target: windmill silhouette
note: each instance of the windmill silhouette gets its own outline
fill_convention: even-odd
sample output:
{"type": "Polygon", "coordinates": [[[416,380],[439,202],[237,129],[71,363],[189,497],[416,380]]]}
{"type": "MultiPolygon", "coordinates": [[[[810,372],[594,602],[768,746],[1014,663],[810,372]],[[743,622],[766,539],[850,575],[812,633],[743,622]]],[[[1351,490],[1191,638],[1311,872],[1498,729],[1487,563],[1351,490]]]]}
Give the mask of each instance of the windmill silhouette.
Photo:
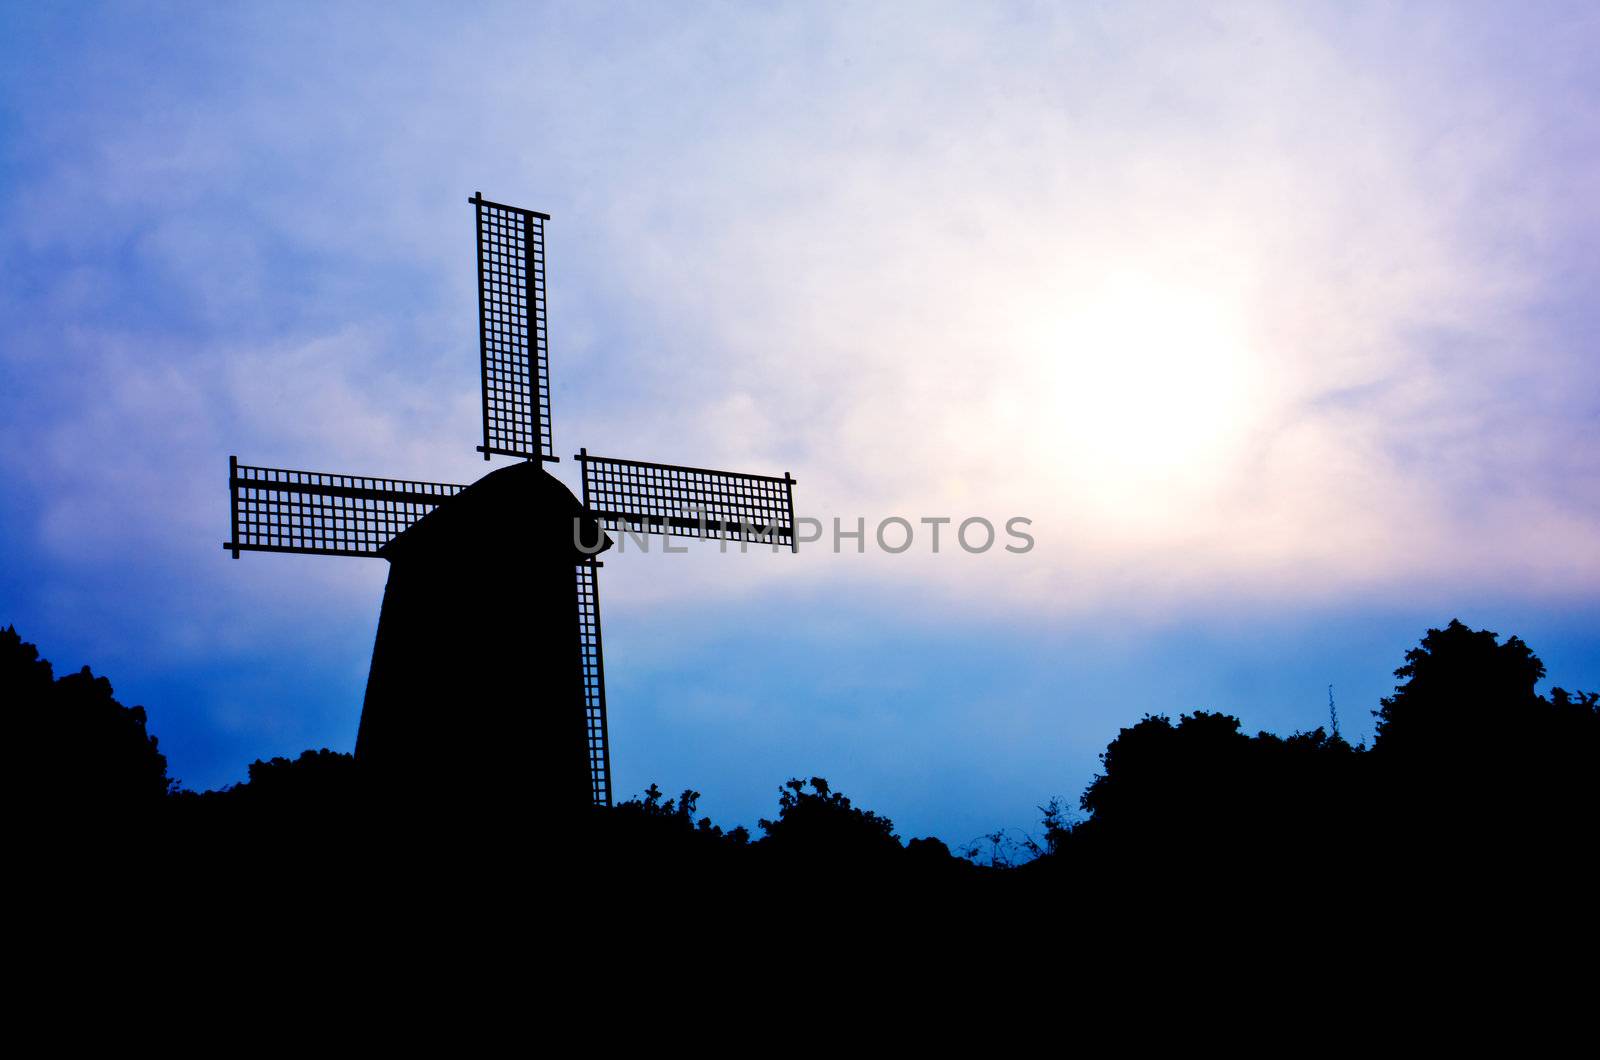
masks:
{"type": "Polygon", "coordinates": [[[493,789],[525,795],[537,784],[548,806],[611,805],[612,790],[597,574],[610,529],[724,540],[757,539],[796,549],[793,479],[596,456],[580,449],[581,501],[542,467],[556,460],[551,421],[544,213],[488,201],[475,192],[483,441],[476,451],[518,460],[466,485],[271,468],[229,461],[232,536],[224,545],[236,559],[245,551],[376,557],[391,561],[355,751],[368,775],[399,793],[422,782],[466,793],[493,789]]]}

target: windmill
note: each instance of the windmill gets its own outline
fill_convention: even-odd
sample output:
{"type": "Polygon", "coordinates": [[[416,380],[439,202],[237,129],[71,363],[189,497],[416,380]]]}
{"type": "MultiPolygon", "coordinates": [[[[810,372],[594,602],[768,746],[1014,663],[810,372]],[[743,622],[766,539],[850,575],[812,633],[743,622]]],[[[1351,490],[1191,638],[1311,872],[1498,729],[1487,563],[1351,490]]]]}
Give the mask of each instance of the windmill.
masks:
{"type": "Polygon", "coordinates": [[[373,776],[445,769],[452,784],[516,786],[527,776],[542,775],[568,805],[611,805],[612,791],[598,587],[599,553],[610,544],[604,530],[648,532],[727,541],[755,538],[796,549],[793,479],[598,456],[580,448],[581,501],[542,467],[556,461],[551,418],[544,214],[487,200],[475,192],[482,419],[484,459],[514,458],[470,486],[246,465],[229,456],[232,538],[222,546],[236,558],[247,551],[385,558],[391,562],[355,752],[373,776]]]}

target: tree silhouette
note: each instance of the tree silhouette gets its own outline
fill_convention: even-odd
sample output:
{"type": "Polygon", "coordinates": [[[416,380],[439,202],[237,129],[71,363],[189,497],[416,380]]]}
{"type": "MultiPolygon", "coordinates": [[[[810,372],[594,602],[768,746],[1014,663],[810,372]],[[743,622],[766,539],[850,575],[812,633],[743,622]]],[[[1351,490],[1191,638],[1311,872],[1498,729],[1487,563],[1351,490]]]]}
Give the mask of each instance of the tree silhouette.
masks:
{"type": "Polygon", "coordinates": [[[1099,830],[1126,829],[1163,833],[1196,829],[1208,821],[1238,810],[1244,760],[1250,739],[1239,732],[1240,720],[1223,714],[1198,711],[1181,717],[1175,726],[1167,716],[1147,715],[1134,726],[1122,729],[1100,757],[1103,772],[1095,777],[1080,799],[1080,808],[1091,814],[1099,830]]]}
{"type": "Polygon", "coordinates": [[[1058,813],[1047,819],[1052,852],[1040,860],[1075,865],[1120,878],[1162,879],[1175,872],[1251,886],[1266,872],[1325,864],[1350,848],[1358,823],[1361,751],[1322,729],[1281,737],[1268,733],[1245,736],[1236,717],[1199,710],[1177,719],[1152,714],[1119,733],[1101,757],[1102,767],[1079,801],[1090,818],[1067,829],[1058,813]]]}
{"type": "Polygon", "coordinates": [[[791,778],[779,791],[779,813],[775,820],[760,819],[759,824],[764,833],[762,846],[771,853],[791,858],[801,857],[835,861],[855,861],[882,858],[901,851],[899,838],[893,833],[893,820],[854,807],[848,797],[831,789],[825,778],[813,777],[808,783],[798,778],[791,778]]]}
{"type": "Polygon", "coordinates": [[[110,681],[92,674],[89,667],[55,680],[51,665],[39,657],[36,646],[23,641],[12,625],[0,631],[0,686],[13,748],[8,769],[18,800],[53,814],[69,814],[81,819],[141,813],[157,806],[176,785],[167,775],[167,759],[158,749],[157,738],[147,733],[147,714],[142,706],[125,707],[114,698],[110,681]]]}
{"type": "Polygon", "coordinates": [[[1534,688],[1545,675],[1544,665],[1524,642],[1514,636],[1499,644],[1498,635],[1488,630],[1473,631],[1455,619],[1444,630],[1430,629],[1417,647],[1407,651],[1405,664],[1394,672],[1406,681],[1373,712],[1377,720],[1374,752],[1430,759],[1490,751],[1540,713],[1541,701],[1534,688]]]}
{"type": "Polygon", "coordinates": [[[1443,629],[1431,629],[1394,674],[1405,680],[1374,714],[1378,720],[1371,794],[1379,846],[1398,859],[1471,864],[1484,872],[1516,860],[1534,872],[1582,848],[1577,837],[1592,828],[1600,803],[1600,719],[1595,696],[1555,689],[1548,700],[1535,691],[1545,666],[1522,640],[1513,636],[1500,643],[1497,634],[1452,621],[1443,629]]]}
{"type": "Polygon", "coordinates": [[[1582,865],[1600,808],[1600,695],[1556,688],[1546,698],[1536,692],[1545,667],[1524,642],[1452,622],[1407,651],[1395,692],[1380,703],[1377,738],[1371,751],[1326,731],[1246,735],[1237,717],[1202,709],[1173,718],[1152,713],[1118,732],[1078,802],[1087,819],[1070,824],[1059,799],[1042,805],[1044,840],[1000,829],[988,835],[994,867],[974,866],[931,837],[902,845],[891,819],[858,807],[821,777],[787,780],[757,842],[742,827],[726,831],[698,813],[700,793],[690,788],[671,799],[654,783],[639,797],[577,817],[540,805],[538,777],[527,776],[527,798],[510,799],[506,791],[446,791],[426,761],[403,803],[376,794],[352,756],[324,750],[251,763],[246,781],[212,793],[184,792],[171,781],[143,709],[118,704],[109,682],[86,669],[61,679],[11,627],[0,632],[0,700],[14,736],[8,776],[25,820],[124,867],[159,856],[163,869],[234,880],[254,902],[307,911],[334,892],[383,917],[409,917],[419,902],[482,905],[488,892],[511,902],[525,880],[578,883],[574,895],[607,886],[622,888],[648,916],[682,909],[698,895],[801,893],[813,904],[845,899],[875,881],[900,909],[912,894],[939,901],[959,893],[1059,900],[1063,883],[1102,884],[1098,897],[1131,897],[1129,883],[1212,882],[1237,895],[1290,879],[1328,889],[1340,872],[1371,880],[1486,878],[1509,865],[1537,881],[1590,879],[1582,865]],[[78,822],[159,824],[123,830],[134,842],[88,847],[78,822]]]}
{"type": "Polygon", "coordinates": [[[725,841],[737,847],[749,841],[748,829],[737,827],[726,833],[706,816],[696,820],[694,816],[701,793],[686,788],[677,799],[664,798],[660,787],[653,782],[641,797],[621,802],[613,809],[611,827],[613,831],[630,832],[636,839],[648,835],[657,839],[695,835],[703,842],[725,841]]]}

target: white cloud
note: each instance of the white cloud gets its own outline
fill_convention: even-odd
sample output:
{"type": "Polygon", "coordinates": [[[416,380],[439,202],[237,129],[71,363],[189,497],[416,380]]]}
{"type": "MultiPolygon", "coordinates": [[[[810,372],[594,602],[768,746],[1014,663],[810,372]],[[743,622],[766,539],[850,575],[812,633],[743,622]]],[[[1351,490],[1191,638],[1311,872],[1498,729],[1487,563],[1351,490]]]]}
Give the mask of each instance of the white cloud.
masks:
{"type": "MultiPolygon", "coordinates": [[[[1528,172],[1546,158],[1548,97],[1482,70],[1499,53],[1480,13],[1284,9],[734,8],[689,19],[648,6],[595,14],[554,7],[531,34],[503,32],[505,13],[357,23],[336,13],[188,30],[216,84],[195,92],[130,58],[99,64],[72,119],[80,137],[11,197],[28,252],[72,257],[49,287],[61,327],[117,254],[133,253],[181,336],[153,355],[148,324],[104,304],[95,363],[109,394],[87,439],[141,439],[146,466],[118,502],[180,497],[195,527],[215,514],[194,479],[204,453],[450,480],[478,474],[467,195],[473,189],[550,210],[558,445],[626,456],[797,474],[803,509],[821,517],[1031,516],[1039,546],[1030,556],[806,556],[788,564],[661,564],[640,602],[682,591],[736,595],[773,581],[829,579],[917,596],[920,584],[976,607],[1141,610],[1221,594],[1333,598],[1383,585],[1510,584],[1548,592],[1593,592],[1598,573],[1594,457],[1572,451],[1587,406],[1555,403],[1591,375],[1576,342],[1533,319],[1569,250],[1594,234],[1594,210],[1566,200],[1567,178],[1528,172]]],[[[85,525],[85,453],[68,447],[45,464],[66,482],[47,532],[85,525]]],[[[1503,27],[1571,66],[1553,18],[1503,27]]],[[[55,405],[52,437],[86,435],[55,405]]]]}

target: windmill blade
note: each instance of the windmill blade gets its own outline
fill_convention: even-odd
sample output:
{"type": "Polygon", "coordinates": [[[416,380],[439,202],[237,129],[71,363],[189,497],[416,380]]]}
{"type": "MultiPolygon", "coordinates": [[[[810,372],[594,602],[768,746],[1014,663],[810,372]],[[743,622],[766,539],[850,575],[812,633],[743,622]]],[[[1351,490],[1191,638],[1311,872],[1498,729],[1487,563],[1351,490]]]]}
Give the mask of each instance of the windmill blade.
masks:
{"type": "Polygon", "coordinates": [[[469,201],[475,206],[476,220],[484,443],[477,447],[487,461],[493,453],[555,462],[551,429],[544,229],[547,214],[491,202],[476,193],[469,201]]]}
{"type": "Polygon", "coordinates": [[[793,496],[794,479],[788,474],[776,477],[593,456],[582,450],[574,457],[582,466],[582,501],[606,529],[635,528],[689,537],[732,540],[771,540],[797,550],[793,496]]]}
{"type": "Polygon", "coordinates": [[[597,577],[600,564],[597,560],[576,564],[578,620],[583,705],[586,721],[587,745],[594,805],[612,805],[612,794],[609,776],[609,752],[597,577]]]}
{"type": "Polygon", "coordinates": [[[230,455],[231,540],[223,544],[237,559],[242,551],[278,552],[354,556],[376,556],[384,545],[462,489],[462,485],[343,475],[242,465],[230,455]]]}

